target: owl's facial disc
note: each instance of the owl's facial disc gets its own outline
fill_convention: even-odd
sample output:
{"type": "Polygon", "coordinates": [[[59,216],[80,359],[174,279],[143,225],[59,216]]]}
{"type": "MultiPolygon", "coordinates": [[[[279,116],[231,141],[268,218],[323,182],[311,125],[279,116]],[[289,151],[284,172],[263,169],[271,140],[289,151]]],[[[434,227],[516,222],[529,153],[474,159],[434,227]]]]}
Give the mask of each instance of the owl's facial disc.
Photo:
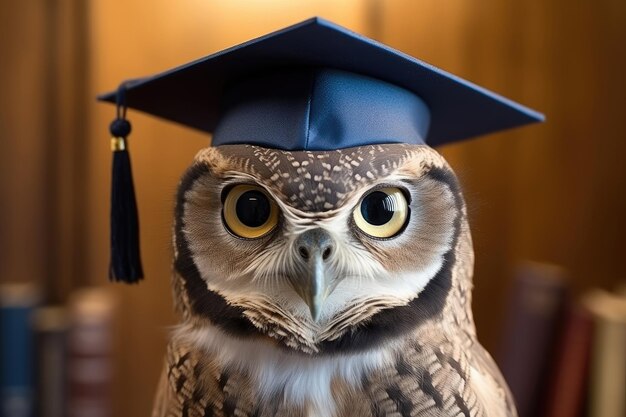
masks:
{"type": "Polygon", "coordinates": [[[341,280],[329,269],[329,264],[336,249],[332,236],[320,227],[303,232],[296,240],[295,244],[299,259],[298,264],[299,273],[288,277],[290,282],[296,292],[305,302],[308,306],[313,320],[318,321],[325,300],[341,280]]]}
{"type": "Polygon", "coordinates": [[[291,152],[244,145],[229,145],[204,149],[183,179],[178,194],[176,233],[176,270],[182,278],[181,301],[189,305],[189,311],[236,335],[263,335],[279,341],[286,347],[309,353],[330,352],[336,349],[360,349],[379,342],[393,334],[399,335],[440,313],[444,307],[452,284],[457,238],[462,231],[463,201],[454,175],[440,155],[428,147],[397,144],[360,147],[329,152],[291,152]]]}

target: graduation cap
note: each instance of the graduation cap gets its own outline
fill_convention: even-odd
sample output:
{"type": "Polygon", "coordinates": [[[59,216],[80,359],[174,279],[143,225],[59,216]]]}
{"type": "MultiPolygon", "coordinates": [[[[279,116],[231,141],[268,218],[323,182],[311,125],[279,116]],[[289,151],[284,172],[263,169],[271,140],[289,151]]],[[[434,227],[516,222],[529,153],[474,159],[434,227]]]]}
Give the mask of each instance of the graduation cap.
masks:
{"type": "Polygon", "coordinates": [[[435,146],[543,120],[541,114],[424,62],[320,18],[314,18],[153,76],[123,82],[116,91],[101,95],[99,99],[117,104],[117,116],[110,128],[114,153],[111,222],[111,279],[135,282],[143,276],[139,259],[138,223],[126,138],[130,132],[130,125],[126,119],[126,108],[132,108],[212,134],[212,145],[237,144],[253,144],[282,150],[331,150],[371,144],[390,143],[426,144],[435,146]]]}

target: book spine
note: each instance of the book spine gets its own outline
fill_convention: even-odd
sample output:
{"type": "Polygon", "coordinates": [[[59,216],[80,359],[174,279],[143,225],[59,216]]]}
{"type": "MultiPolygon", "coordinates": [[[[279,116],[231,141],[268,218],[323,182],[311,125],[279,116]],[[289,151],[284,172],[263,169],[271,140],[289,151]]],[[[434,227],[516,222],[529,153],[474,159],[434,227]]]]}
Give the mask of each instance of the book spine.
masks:
{"type": "Polygon", "coordinates": [[[562,269],[548,265],[532,263],[527,263],[520,266],[515,278],[511,300],[507,311],[504,334],[499,360],[503,374],[515,399],[519,417],[535,417],[539,415],[545,399],[546,382],[563,311],[566,294],[565,275],[562,269]]]}
{"type": "Polygon", "coordinates": [[[0,414],[4,417],[34,417],[35,394],[34,337],[32,329],[32,317],[37,301],[34,288],[26,284],[13,284],[0,286],[0,414]]]}
{"type": "Polygon", "coordinates": [[[112,363],[111,359],[112,339],[113,304],[110,296],[106,291],[99,289],[87,289],[76,293],[73,297],[71,304],[70,330],[68,344],[68,417],[111,417],[111,393],[112,363]]]}
{"type": "Polygon", "coordinates": [[[42,417],[63,417],[67,416],[66,399],[67,335],[68,330],[66,309],[62,307],[46,307],[36,310],[35,322],[36,342],[38,367],[37,396],[37,416],[42,417]]]}
{"type": "Polygon", "coordinates": [[[590,400],[590,415],[594,417],[626,417],[626,298],[599,290],[587,296],[587,304],[594,315],[595,328],[593,340],[591,360],[591,371],[589,388],[590,400]]]}
{"type": "Polygon", "coordinates": [[[591,346],[593,334],[593,319],[590,313],[579,305],[572,305],[568,310],[565,328],[557,350],[545,411],[545,417],[575,417],[581,415],[584,408],[590,360],[591,346]]]}

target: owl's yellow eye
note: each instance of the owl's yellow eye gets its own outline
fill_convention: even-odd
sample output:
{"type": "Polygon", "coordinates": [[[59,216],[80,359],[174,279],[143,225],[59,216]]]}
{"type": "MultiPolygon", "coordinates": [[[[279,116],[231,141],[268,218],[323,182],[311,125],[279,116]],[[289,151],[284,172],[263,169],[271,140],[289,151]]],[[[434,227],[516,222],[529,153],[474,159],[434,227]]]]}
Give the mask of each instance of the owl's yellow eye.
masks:
{"type": "Polygon", "coordinates": [[[276,204],[262,187],[251,185],[235,185],[228,193],[224,201],[223,212],[223,218],[226,225],[231,232],[240,237],[251,239],[262,237],[274,229],[278,222],[278,208],[276,204]]]}
{"type": "Polygon", "coordinates": [[[376,189],[365,196],[360,203],[355,209],[353,213],[354,222],[359,229],[370,236],[378,238],[387,238],[392,237],[399,233],[404,227],[408,217],[409,211],[408,204],[404,194],[400,189],[394,187],[376,189]]]}

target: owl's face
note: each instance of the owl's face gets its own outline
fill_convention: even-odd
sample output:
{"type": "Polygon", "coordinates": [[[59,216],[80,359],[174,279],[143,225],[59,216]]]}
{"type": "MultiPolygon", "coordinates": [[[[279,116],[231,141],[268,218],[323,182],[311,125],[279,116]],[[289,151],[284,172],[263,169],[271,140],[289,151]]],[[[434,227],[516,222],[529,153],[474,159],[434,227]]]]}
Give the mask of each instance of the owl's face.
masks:
{"type": "Polygon", "coordinates": [[[290,152],[245,145],[226,145],[201,151],[180,185],[175,223],[176,269],[184,285],[183,296],[192,316],[239,336],[269,338],[288,348],[314,354],[332,351],[362,349],[390,338],[442,312],[451,286],[456,243],[463,223],[463,201],[454,175],[441,156],[427,146],[394,144],[366,146],[334,151],[314,151],[290,152]]]}

